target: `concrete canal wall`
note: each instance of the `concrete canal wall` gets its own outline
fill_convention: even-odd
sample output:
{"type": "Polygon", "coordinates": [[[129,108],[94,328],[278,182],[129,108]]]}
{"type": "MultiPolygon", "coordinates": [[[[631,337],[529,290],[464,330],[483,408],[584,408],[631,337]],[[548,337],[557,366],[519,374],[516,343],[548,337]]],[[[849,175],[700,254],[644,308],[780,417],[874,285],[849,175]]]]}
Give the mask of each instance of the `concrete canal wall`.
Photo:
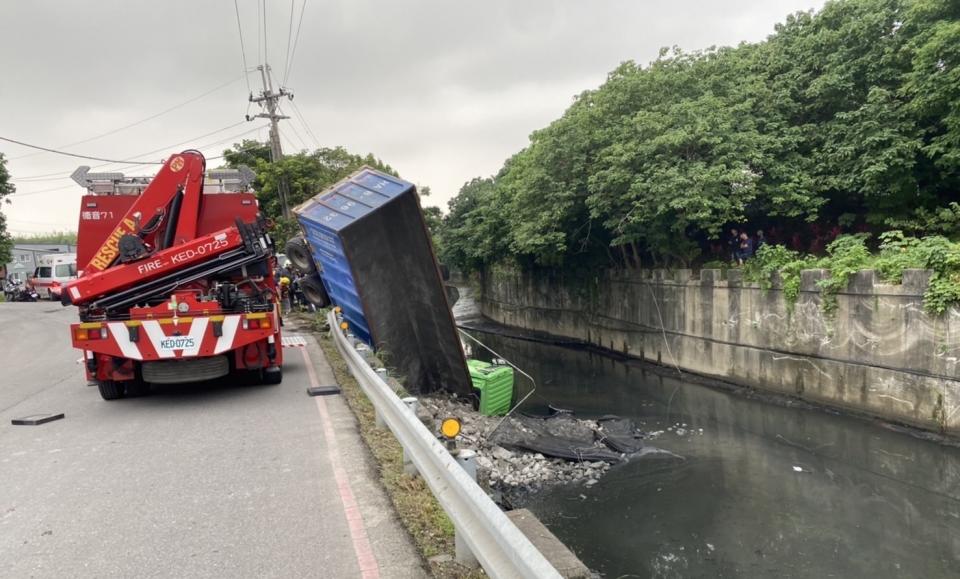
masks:
{"type": "Polygon", "coordinates": [[[836,311],[825,314],[816,282],[825,275],[821,270],[803,271],[800,297],[791,308],[778,285],[764,290],[758,284],[741,282],[739,271],[704,270],[693,276],[691,270],[651,270],[636,272],[610,272],[588,279],[566,279],[560,274],[524,273],[505,268],[492,268],[481,275],[480,307],[484,315],[500,323],[577,340],[637,358],[677,366],[686,371],[864,413],[930,430],[960,435],[960,312],[955,308],[938,317],[923,312],[922,297],[930,275],[924,270],[907,270],[901,285],[878,284],[873,270],[854,275],[845,291],[838,294],[836,311]]]}

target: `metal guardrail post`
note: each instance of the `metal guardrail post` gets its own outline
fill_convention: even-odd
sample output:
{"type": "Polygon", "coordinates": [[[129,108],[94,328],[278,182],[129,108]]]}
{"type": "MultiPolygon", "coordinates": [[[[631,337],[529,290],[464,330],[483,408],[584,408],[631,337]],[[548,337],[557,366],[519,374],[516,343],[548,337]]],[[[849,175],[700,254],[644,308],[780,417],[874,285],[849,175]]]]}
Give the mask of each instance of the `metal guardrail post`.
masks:
{"type": "Polygon", "coordinates": [[[459,527],[454,526],[455,535],[454,556],[456,561],[462,565],[474,568],[480,566],[480,562],[470,549],[459,527]]]}
{"type": "Polygon", "coordinates": [[[455,457],[458,463],[467,473],[474,482],[476,482],[477,472],[476,459],[477,455],[476,451],[469,449],[462,449],[457,452],[455,457]]]}
{"type": "MultiPolygon", "coordinates": [[[[403,468],[406,475],[415,476],[420,473],[413,462],[408,450],[404,446],[402,456],[403,468]]],[[[406,397],[401,400],[411,411],[415,416],[418,408],[418,400],[414,397],[406,397]]]]}
{"type": "MultiPolygon", "coordinates": [[[[382,430],[388,428],[380,412],[376,410],[376,406],[374,409],[375,419],[375,427],[382,430]]],[[[387,376],[387,372],[386,368],[378,368],[375,370],[377,374],[386,384],[387,376]]]]}
{"type": "MultiPolygon", "coordinates": [[[[401,445],[408,452],[412,462],[456,528],[458,539],[480,563],[489,576],[497,578],[539,578],[560,579],[560,575],[544,556],[471,478],[436,438],[415,416],[339,332],[333,332],[335,343],[354,377],[401,445]]],[[[328,318],[331,328],[338,328],[336,315],[332,311],[328,318]]]]}
{"type": "MultiPolygon", "coordinates": [[[[459,528],[455,527],[455,561],[469,567],[475,567],[479,565],[479,562],[467,544],[459,528]]],[[[455,456],[457,462],[475,483],[477,476],[476,461],[477,452],[469,449],[460,449],[455,456]]]]}

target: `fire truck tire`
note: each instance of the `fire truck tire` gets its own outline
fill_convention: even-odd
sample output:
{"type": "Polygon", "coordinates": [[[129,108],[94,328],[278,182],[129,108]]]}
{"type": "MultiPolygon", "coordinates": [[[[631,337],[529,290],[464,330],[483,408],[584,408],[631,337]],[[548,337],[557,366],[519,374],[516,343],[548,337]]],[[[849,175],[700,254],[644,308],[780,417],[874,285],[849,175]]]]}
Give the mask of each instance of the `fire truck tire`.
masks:
{"type": "Polygon", "coordinates": [[[138,397],[145,396],[150,393],[150,386],[141,380],[133,380],[135,381],[128,382],[125,387],[126,396],[131,397],[138,397]]]}
{"type": "Polygon", "coordinates": [[[105,400],[111,400],[120,399],[125,396],[125,388],[122,383],[113,381],[98,381],[98,388],[102,398],[105,400]]]}
{"type": "Polygon", "coordinates": [[[296,269],[306,275],[310,275],[316,272],[317,268],[311,254],[308,245],[301,234],[292,238],[287,242],[285,250],[287,257],[296,269]]]}
{"type": "Polygon", "coordinates": [[[282,368],[278,366],[270,368],[268,368],[262,371],[262,376],[261,380],[263,384],[272,385],[280,384],[282,381],[282,368]]]}
{"type": "Polygon", "coordinates": [[[300,290],[303,294],[304,298],[318,308],[328,307],[331,303],[329,296],[321,280],[317,274],[312,276],[304,278],[300,280],[300,290]]]}

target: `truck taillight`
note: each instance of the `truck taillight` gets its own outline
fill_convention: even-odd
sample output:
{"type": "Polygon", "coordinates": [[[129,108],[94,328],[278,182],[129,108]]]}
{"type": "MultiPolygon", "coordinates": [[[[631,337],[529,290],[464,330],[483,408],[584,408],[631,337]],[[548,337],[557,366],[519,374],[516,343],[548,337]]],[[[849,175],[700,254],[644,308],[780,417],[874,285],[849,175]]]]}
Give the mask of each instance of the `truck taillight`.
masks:
{"type": "Polygon", "coordinates": [[[100,325],[96,325],[88,327],[83,327],[86,326],[82,324],[75,329],[75,336],[77,340],[88,340],[107,339],[107,328],[100,325]]]}
{"type": "Polygon", "coordinates": [[[243,319],[242,325],[244,330],[267,329],[271,327],[270,319],[264,314],[259,314],[261,315],[254,314],[243,319]]]}

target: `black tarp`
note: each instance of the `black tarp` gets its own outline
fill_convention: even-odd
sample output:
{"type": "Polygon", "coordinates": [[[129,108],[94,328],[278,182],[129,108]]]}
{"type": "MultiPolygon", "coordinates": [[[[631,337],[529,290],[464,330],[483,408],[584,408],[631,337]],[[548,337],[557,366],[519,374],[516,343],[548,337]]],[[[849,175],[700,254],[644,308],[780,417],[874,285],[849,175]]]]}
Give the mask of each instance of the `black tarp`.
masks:
{"type": "Polygon", "coordinates": [[[551,457],[574,461],[601,461],[613,463],[640,457],[657,456],[683,460],[680,456],[665,450],[647,445],[644,439],[646,435],[632,420],[611,416],[588,420],[579,419],[568,412],[568,411],[541,417],[526,415],[508,418],[490,435],[489,442],[507,448],[539,453],[551,457]]]}
{"type": "Polygon", "coordinates": [[[491,435],[491,442],[507,448],[520,449],[566,460],[617,462],[622,460],[622,455],[598,443],[595,439],[593,422],[579,420],[570,415],[561,414],[546,418],[536,418],[525,416],[508,419],[491,435]]]}
{"type": "Polygon", "coordinates": [[[458,336],[415,189],[411,189],[341,231],[340,235],[378,352],[388,367],[396,369],[404,380],[404,386],[410,393],[429,393],[445,389],[465,396],[472,393],[472,385],[458,336]]]}

